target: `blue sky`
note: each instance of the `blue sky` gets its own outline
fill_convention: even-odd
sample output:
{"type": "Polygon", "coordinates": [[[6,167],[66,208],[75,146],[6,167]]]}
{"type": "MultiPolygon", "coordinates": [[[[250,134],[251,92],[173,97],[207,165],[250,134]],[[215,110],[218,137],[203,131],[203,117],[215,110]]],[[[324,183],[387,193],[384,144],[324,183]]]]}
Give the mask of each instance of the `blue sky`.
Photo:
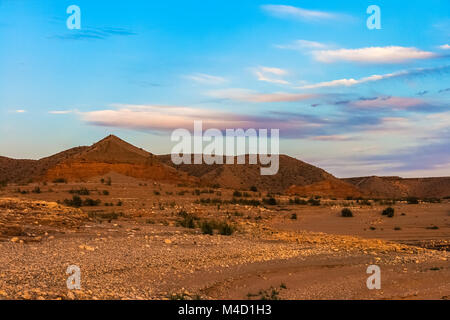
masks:
{"type": "Polygon", "coordinates": [[[443,0],[411,1],[243,1],[80,1],[46,1],[0,0],[0,155],[21,158],[40,158],[73,146],[90,144],[111,133],[156,154],[169,153],[174,144],[169,140],[172,130],[179,127],[192,128],[192,120],[203,120],[208,127],[229,128],[240,127],[279,128],[282,139],[279,151],[319,166],[340,177],[363,175],[450,176],[450,2],[443,0]],[[366,25],[368,6],[374,4],[381,8],[381,30],[369,30],[366,25]],[[81,30],[69,30],[66,25],[68,5],[78,5],[81,11],[81,30]]]}

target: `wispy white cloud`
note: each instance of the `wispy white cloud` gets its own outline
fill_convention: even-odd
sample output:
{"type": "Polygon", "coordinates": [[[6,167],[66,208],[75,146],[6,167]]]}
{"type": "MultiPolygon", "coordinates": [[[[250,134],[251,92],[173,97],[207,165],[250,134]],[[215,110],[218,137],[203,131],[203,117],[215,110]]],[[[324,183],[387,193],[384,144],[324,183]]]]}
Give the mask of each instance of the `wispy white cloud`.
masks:
{"type": "Polygon", "coordinates": [[[314,49],[316,50],[321,49],[325,49],[329,46],[327,45],[319,42],[307,40],[296,40],[288,44],[280,45],[275,45],[275,47],[282,49],[297,50],[314,49]]]}
{"type": "Polygon", "coordinates": [[[280,102],[293,102],[311,99],[317,97],[317,94],[308,94],[288,93],[284,92],[268,93],[264,93],[256,92],[251,90],[236,88],[232,88],[228,89],[224,89],[211,91],[207,92],[209,96],[220,99],[226,99],[245,102],[261,103],[280,102]]]}
{"type": "Polygon", "coordinates": [[[304,8],[297,7],[286,5],[263,5],[262,8],[264,11],[274,16],[282,18],[291,18],[304,21],[314,21],[333,20],[339,18],[340,16],[339,14],[322,11],[304,9],[304,8]]]}
{"type": "Polygon", "coordinates": [[[194,73],[194,74],[183,76],[186,78],[193,81],[204,84],[213,85],[217,85],[222,84],[227,82],[227,79],[224,78],[219,76],[215,76],[207,74],[201,73],[194,73]]]}
{"type": "Polygon", "coordinates": [[[26,110],[20,109],[14,111],[17,113],[26,113],[26,110]]]}
{"type": "Polygon", "coordinates": [[[349,141],[354,139],[354,138],[347,135],[343,135],[337,134],[335,135],[327,135],[315,136],[309,137],[310,140],[321,141],[349,141]]]}
{"type": "Polygon", "coordinates": [[[385,47],[371,47],[355,49],[320,50],[313,51],[312,53],[314,58],[318,61],[326,63],[331,63],[343,61],[347,62],[368,63],[380,63],[384,64],[395,63],[401,63],[413,60],[418,60],[429,59],[438,57],[438,55],[432,52],[422,50],[412,47],[390,46],[385,47]]]}
{"type": "Polygon", "coordinates": [[[412,76],[417,76],[430,74],[437,73],[441,74],[450,70],[450,66],[439,66],[441,67],[427,68],[419,68],[407,70],[397,71],[397,72],[379,75],[373,75],[357,79],[351,78],[338,79],[336,80],[321,82],[313,84],[306,84],[298,88],[301,89],[312,89],[334,87],[344,86],[348,87],[365,83],[390,79],[412,76]]]}
{"type": "Polygon", "coordinates": [[[254,69],[253,71],[257,77],[258,80],[272,83],[281,84],[289,84],[289,82],[283,79],[279,78],[288,74],[286,70],[278,68],[261,66],[259,67],[254,69]]]}
{"type": "Polygon", "coordinates": [[[401,97],[378,97],[374,99],[364,99],[351,102],[350,105],[359,108],[383,108],[400,109],[404,109],[422,106],[428,104],[424,100],[419,98],[401,97]]]}
{"type": "Polygon", "coordinates": [[[445,44],[443,45],[442,45],[438,48],[445,50],[450,50],[450,45],[449,44],[445,44]]]}
{"type": "Polygon", "coordinates": [[[74,112],[71,110],[53,110],[55,111],[50,111],[47,113],[52,114],[68,114],[74,112]]]}
{"type": "Polygon", "coordinates": [[[180,128],[184,128],[190,130],[193,126],[193,121],[198,120],[202,120],[204,129],[215,128],[221,130],[236,128],[278,128],[284,132],[296,132],[297,134],[303,130],[307,131],[315,128],[320,127],[321,123],[316,122],[309,118],[289,118],[269,116],[257,116],[249,115],[205,109],[200,109],[182,106],[135,105],[117,105],[109,109],[85,112],[78,113],[84,121],[92,125],[158,131],[168,131],[180,128]]]}

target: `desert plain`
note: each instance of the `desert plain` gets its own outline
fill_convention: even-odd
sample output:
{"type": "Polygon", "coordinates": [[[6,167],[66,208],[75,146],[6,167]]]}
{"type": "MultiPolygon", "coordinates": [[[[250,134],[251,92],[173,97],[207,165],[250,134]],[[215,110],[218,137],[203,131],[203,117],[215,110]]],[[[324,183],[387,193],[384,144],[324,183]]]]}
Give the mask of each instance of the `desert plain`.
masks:
{"type": "Polygon", "coordinates": [[[273,177],[273,189],[269,180],[253,176],[250,168],[177,168],[169,164],[165,156],[158,157],[130,145],[115,137],[108,137],[90,147],[81,147],[40,161],[1,159],[0,172],[5,179],[0,189],[0,299],[318,299],[450,299],[450,196],[447,179],[420,182],[389,178],[388,182],[378,177],[347,179],[338,179],[318,168],[290,159],[280,162],[280,177],[273,177]],[[66,269],[72,265],[79,266],[81,273],[81,289],[68,290],[66,269]],[[367,288],[367,268],[371,265],[379,266],[381,273],[381,289],[367,288]]]}

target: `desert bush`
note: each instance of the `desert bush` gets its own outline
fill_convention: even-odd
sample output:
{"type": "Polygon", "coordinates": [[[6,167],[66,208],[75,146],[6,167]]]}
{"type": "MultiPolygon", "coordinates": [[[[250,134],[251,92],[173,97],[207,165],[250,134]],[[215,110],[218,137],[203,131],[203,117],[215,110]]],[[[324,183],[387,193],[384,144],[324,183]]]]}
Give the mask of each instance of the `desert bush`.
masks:
{"type": "Polygon", "coordinates": [[[90,198],[86,198],[83,202],[83,206],[97,206],[102,202],[99,199],[95,200],[90,198]]]}
{"type": "Polygon", "coordinates": [[[32,193],[40,194],[41,192],[41,191],[40,187],[36,186],[32,191],[32,193]]]}
{"type": "Polygon", "coordinates": [[[307,202],[309,205],[314,206],[320,206],[321,201],[320,199],[316,199],[310,198],[307,202]]]}
{"type": "Polygon", "coordinates": [[[297,220],[297,214],[295,213],[293,213],[290,218],[290,219],[295,220],[297,220]]]}
{"type": "Polygon", "coordinates": [[[191,215],[186,213],[187,214],[183,215],[183,219],[177,223],[179,224],[179,225],[185,228],[189,228],[191,229],[195,228],[195,217],[191,215]]]}
{"type": "Polygon", "coordinates": [[[255,192],[259,191],[258,190],[256,186],[251,186],[250,189],[250,191],[255,192]]]}
{"type": "Polygon", "coordinates": [[[343,208],[345,209],[342,209],[341,214],[342,217],[353,217],[353,214],[351,210],[347,208],[343,208]]]}
{"type": "Polygon", "coordinates": [[[214,231],[213,224],[213,223],[207,221],[203,221],[200,226],[203,234],[213,235],[213,229],[214,231]]]}
{"type": "Polygon", "coordinates": [[[430,203],[441,203],[441,199],[437,198],[427,198],[422,200],[425,202],[430,203]]]}
{"type": "Polygon", "coordinates": [[[233,193],[233,197],[242,197],[242,192],[235,190],[233,193]]]}
{"type": "Polygon", "coordinates": [[[153,191],[154,195],[159,196],[160,194],[160,192],[156,190],[153,191]]]}
{"type": "Polygon", "coordinates": [[[122,206],[122,204],[123,204],[121,200],[119,200],[116,205],[118,206],[122,206]]]}
{"type": "Polygon", "coordinates": [[[78,195],[74,195],[72,198],[73,199],[65,199],[63,202],[65,205],[75,207],[81,207],[83,205],[83,201],[82,200],[78,195]]]}
{"type": "Polygon", "coordinates": [[[406,200],[408,204],[418,204],[419,202],[418,198],[416,197],[408,197],[406,200]]]}
{"type": "Polygon", "coordinates": [[[108,196],[110,194],[108,190],[103,190],[102,193],[103,195],[108,196]]]}
{"type": "Polygon", "coordinates": [[[118,216],[123,216],[123,213],[109,212],[97,212],[93,211],[88,213],[89,218],[93,218],[99,220],[109,220],[109,221],[118,219],[120,217],[118,216]]]}
{"type": "Polygon", "coordinates": [[[68,192],[71,194],[86,195],[90,195],[90,191],[87,188],[83,187],[77,190],[73,189],[72,189],[68,192]]]}
{"type": "Polygon", "coordinates": [[[261,205],[261,202],[259,200],[253,199],[239,199],[233,198],[232,200],[227,202],[225,200],[224,203],[237,204],[244,205],[257,206],[261,205]]]}
{"type": "Polygon", "coordinates": [[[302,205],[306,205],[308,202],[304,200],[297,197],[293,198],[295,199],[289,199],[289,203],[291,204],[302,205]]]}
{"type": "Polygon", "coordinates": [[[274,197],[270,197],[268,198],[263,198],[263,203],[269,205],[277,205],[277,201],[274,197]]]}
{"type": "Polygon", "coordinates": [[[219,224],[218,229],[220,235],[224,235],[229,236],[233,234],[234,230],[233,226],[225,222],[223,222],[219,224]]]}
{"type": "Polygon", "coordinates": [[[387,207],[389,208],[384,209],[382,213],[382,215],[385,215],[389,217],[393,217],[395,212],[395,209],[391,207],[387,207]]]}
{"type": "Polygon", "coordinates": [[[361,200],[358,200],[357,202],[362,205],[365,205],[370,206],[373,204],[369,201],[371,200],[365,199],[361,200]]]}
{"type": "Polygon", "coordinates": [[[67,183],[67,180],[64,178],[57,178],[53,180],[53,183],[67,183]]]}

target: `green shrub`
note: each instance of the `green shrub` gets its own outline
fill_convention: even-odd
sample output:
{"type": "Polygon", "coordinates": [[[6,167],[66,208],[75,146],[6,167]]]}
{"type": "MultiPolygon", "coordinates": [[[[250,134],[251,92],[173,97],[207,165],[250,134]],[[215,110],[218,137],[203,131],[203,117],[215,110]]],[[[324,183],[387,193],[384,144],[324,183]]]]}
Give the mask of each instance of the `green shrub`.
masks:
{"type": "Polygon", "coordinates": [[[233,197],[242,197],[242,193],[241,192],[236,190],[236,191],[233,192],[233,197]]]}
{"type": "Polygon", "coordinates": [[[67,180],[64,178],[57,178],[53,180],[53,183],[67,183],[67,180]]]}
{"type": "Polygon", "coordinates": [[[390,207],[389,207],[385,209],[384,209],[382,213],[382,215],[385,215],[389,217],[393,217],[395,212],[394,208],[390,207]]]}
{"type": "Polygon", "coordinates": [[[225,222],[224,222],[220,224],[218,228],[219,234],[229,236],[233,234],[234,230],[234,228],[232,226],[225,222]]]}
{"type": "Polygon", "coordinates": [[[180,222],[179,220],[179,225],[186,228],[191,228],[191,229],[195,228],[195,217],[189,214],[186,214],[180,222]]]}
{"type": "Polygon", "coordinates": [[[102,202],[99,199],[95,200],[90,198],[86,198],[83,202],[83,206],[97,206],[102,202]]]}
{"type": "Polygon", "coordinates": [[[410,204],[418,204],[419,202],[418,198],[414,197],[411,197],[407,198],[407,203],[410,204]]]}
{"type": "Polygon", "coordinates": [[[103,190],[102,193],[103,195],[108,196],[110,194],[108,190],[103,190]]]}
{"type": "Polygon", "coordinates": [[[250,191],[255,192],[257,192],[258,191],[256,186],[251,186],[250,189],[250,191]]]}
{"type": "Polygon", "coordinates": [[[41,192],[41,191],[40,187],[36,186],[32,191],[32,193],[40,194],[41,192]]]}
{"type": "Polygon", "coordinates": [[[347,208],[343,208],[345,209],[342,209],[341,214],[342,217],[353,217],[353,214],[351,210],[347,208]]]}
{"type": "Polygon", "coordinates": [[[90,191],[86,188],[83,187],[79,189],[78,190],[72,189],[68,192],[72,194],[85,195],[90,195],[90,191]]]}
{"type": "Polygon", "coordinates": [[[295,220],[297,220],[297,215],[298,214],[294,213],[292,214],[290,219],[295,220]]]}
{"type": "Polygon", "coordinates": [[[203,234],[213,235],[213,224],[211,222],[203,221],[205,222],[201,223],[201,229],[203,234]]]}
{"type": "Polygon", "coordinates": [[[81,207],[83,205],[83,201],[82,200],[78,195],[74,195],[71,200],[67,199],[64,200],[64,204],[68,206],[77,207],[81,207]]]}
{"type": "Polygon", "coordinates": [[[321,200],[319,199],[315,199],[311,198],[306,202],[312,206],[320,206],[321,200]]]}
{"type": "Polygon", "coordinates": [[[275,198],[273,197],[268,197],[270,198],[265,198],[263,199],[263,203],[269,205],[277,205],[277,202],[275,198]]]}

